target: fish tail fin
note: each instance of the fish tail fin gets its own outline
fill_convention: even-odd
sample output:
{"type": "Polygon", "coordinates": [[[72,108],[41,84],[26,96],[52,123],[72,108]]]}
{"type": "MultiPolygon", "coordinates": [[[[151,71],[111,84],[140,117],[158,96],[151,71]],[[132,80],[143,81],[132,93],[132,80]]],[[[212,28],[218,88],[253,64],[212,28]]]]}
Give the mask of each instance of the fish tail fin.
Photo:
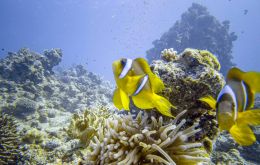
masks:
{"type": "Polygon", "coordinates": [[[153,98],[154,104],[157,110],[162,114],[169,117],[174,117],[171,113],[171,109],[172,107],[175,108],[167,99],[159,95],[155,94],[153,94],[153,98]]]}
{"type": "Polygon", "coordinates": [[[120,110],[122,109],[129,110],[130,99],[129,98],[125,92],[119,88],[118,88],[116,89],[115,90],[113,96],[113,102],[116,108],[118,108],[120,110]]]}
{"type": "Polygon", "coordinates": [[[249,146],[253,144],[256,140],[256,138],[253,131],[251,129],[247,124],[236,124],[234,125],[233,125],[229,131],[233,138],[239,145],[244,146],[249,146]]]}
{"type": "Polygon", "coordinates": [[[249,126],[255,126],[260,125],[260,109],[255,109],[253,110],[248,110],[243,112],[239,112],[236,124],[231,127],[230,132],[232,136],[238,144],[242,145],[243,146],[249,146],[253,144],[256,140],[254,133],[249,126]]]}
{"type": "Polygon", "coordinates": [[[248,110],[241,112],[238,113],[238,115],[237,122],[240,123],[246,124],[254,126],[260,125],[260,109],[254,109],[252,110],[248,110]]]}
{"type": "Polygon", "coordinates": [[[138,108],[143,109],[148,109],[155,108],[162,114],[166,116],[173,117],[173,116],[171,113],[171,107],[174,107],[167,99],[154,93],[146,92],[143,91],[138,94],[139,95],[133,96],[132,97],[133,102],[138,108]]]}
{"type": "Polygon", "coordinates": [[[211,96],[208,95],[208,96],[203,97],[199,99],[201,101],[207,103],[214,111],[216,109],[216,105],[217,101],[211,96]]]}

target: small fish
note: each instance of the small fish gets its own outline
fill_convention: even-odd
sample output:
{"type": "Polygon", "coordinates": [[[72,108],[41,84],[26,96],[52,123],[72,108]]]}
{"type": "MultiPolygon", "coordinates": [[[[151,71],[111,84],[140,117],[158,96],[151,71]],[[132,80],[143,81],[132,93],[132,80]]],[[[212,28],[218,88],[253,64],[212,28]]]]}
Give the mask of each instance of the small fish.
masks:
{"type": "Polygon", "coordinates": [[[246,8],[244,11],[244,15],[247,15],[248,11],[246,8]]]}
{"type": "Polygon", "coordinates": [[[217,116],[217,120],[219,125],[220,130],[227,130],[238,144],[244,146],[249,146],[253,144],[256,140],[254,133],[250,127],[260,125],[260,109],[252,109],[254,106],[254,100],[255,94],[260,92],[260,72],[244,72],[239,69],[235,67],[229,70],[226,80],[226,84],[220,92],[216,101],[212,96],[208,96],[198,99],[207,103],[212,109],[216,109],[217,116]]]}
{"type": "Polygon", "coordinates": [[[117,86],[116,90],[114,91],[113,100],[114,104],[118,109],[122,109],[129,110],[130,98],[131,98],[135,106],[141,109],[150,109],[155,108],[162,114],[166,116],[173,117],[171,113],[171,107],[174,107],[167,99],[163,97],[156,94],[156,93],[160,92],[164,89],[164,85],[160,78],[153,74],[146,60],[142,58],[138,58],[134,60],[130,59],[123,58],[112,63],[114,76],[117,86]]]}

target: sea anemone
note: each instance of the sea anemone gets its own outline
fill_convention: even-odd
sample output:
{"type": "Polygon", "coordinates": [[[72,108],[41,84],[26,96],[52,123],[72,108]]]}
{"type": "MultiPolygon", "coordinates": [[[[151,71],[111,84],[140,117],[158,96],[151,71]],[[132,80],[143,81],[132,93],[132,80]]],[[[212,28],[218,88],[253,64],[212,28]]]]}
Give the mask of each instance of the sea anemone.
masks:
{"type": "Polygon", "coordinates": [[[87,145],[89,144],[91,138],[97,133],[97,129],[100,124],[104,124],[104,120],[110,116],[109,110],[105,107],[101,106],[102,107],[97,108],[97,110],[91,110],[89,109],[84,112],[84,114],[74,114],[72,118],[71,122],[67,130],[66,131],[67,133],[71,138],[80,139],[80,142],[87,145]]]}
{"type": "Polygon", "coordinates": [[[209,156],[203,147],[203,144],[199,142],[189,142],[189,137],[193,136],[201,130],[195,127],[199,124],[195,124],[188,128],[182,130],[182,126],[186,123],[185,119],[179,121],[179,119],[185,112],[184,110],[173,120],[167,122],[163,121],[163,117],[161,115],[158,120],[152,116],[150,118],[146,112],[142,116],[141,111],[134,120],[131,115],[119,116],[115,116],[112,118],[108,118],[103,128],[100,124],[97,135],[93,137],[89,145],[89,152],[81,163],[84,164],[116,164],[120,165],[143,164],[196,164],[200,162],[209,162],[209,156]]]}

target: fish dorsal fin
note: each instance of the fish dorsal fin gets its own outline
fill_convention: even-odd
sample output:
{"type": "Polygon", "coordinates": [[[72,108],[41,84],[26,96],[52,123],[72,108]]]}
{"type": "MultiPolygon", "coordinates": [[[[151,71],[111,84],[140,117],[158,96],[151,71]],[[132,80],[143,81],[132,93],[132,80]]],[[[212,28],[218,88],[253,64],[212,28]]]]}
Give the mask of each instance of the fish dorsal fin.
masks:
{"type": "Polygon", "coordinates": [[[243,81],[248,89],[248,104],[247,108],[252,108],[254,105],[254,97],[255,93],[259,93],[260,91],[260,73],[258,72],[252,72],[254,71],[248,72],[244,72],[239,69],[235,67],[231,69],[230,69],[227,76],[227,83],[230,80],[236,80],[243,81]]]}
{"type": "Polygon", "coordinates": [[[232,67],[234,68],[231,68],[228,72],[226,79],[227,81],[232,80],[238,80],[242,81],[242,76],[245,72],[242,71],[236,67],[232,67]]]}
{"type": "Polygon", "coordinates": [[[199,100],[206,103],[214,110],[216,109],[216,105],[217,101],[211,96],[206,96],[199,99],[199,100]]]}
{"type": "Polygon", "coordinates": [[[141,58],[136,58],[134,61],[138,63],[142,68],[145,73],[149,76],[151,87],[153,92],[157,93],[162,91],[165,88],[163,83],[161,79],[152,72],[149,65],[145,59],[141,58]]]}

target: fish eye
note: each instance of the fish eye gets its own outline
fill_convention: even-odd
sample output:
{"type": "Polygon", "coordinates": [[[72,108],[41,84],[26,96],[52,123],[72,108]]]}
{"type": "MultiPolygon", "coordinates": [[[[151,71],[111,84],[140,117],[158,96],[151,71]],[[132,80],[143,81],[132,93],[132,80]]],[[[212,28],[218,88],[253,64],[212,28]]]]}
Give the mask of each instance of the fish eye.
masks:
{"type": "Polygon", "coordinates": [[[124,67],[126,65],[126,61],[127,61],[124,57],[122,60],[121,58],[121,62],[120,60],[122,66],[124,67]]]}

